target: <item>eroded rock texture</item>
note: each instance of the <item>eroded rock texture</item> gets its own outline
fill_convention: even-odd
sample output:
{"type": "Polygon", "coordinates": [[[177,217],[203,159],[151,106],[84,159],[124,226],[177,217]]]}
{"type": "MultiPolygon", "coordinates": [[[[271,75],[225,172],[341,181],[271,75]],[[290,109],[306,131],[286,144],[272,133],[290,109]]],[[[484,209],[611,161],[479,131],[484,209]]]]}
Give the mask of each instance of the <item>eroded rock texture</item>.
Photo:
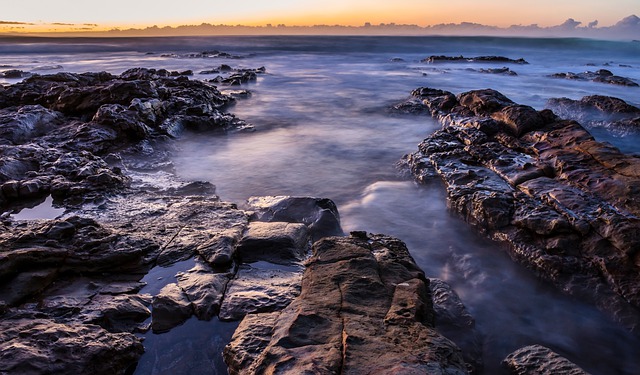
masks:
{"type": "Polygon", "coordinates": [[[450,341],[433,330],[434,311],[428,288],[429,281],[415,264],[404,244],[398,240],[380,235],[368,236],[362,232],[348,237],[328,237],[315,243],[303,277],[301,294],[281,312],[246,315],[223,354],[231,374],[261,374],[265,373],[294,374],[312,373],[377,374],[401,373],[466,374],[467,370],[459,349],[450,341]]]}
{"type": "Polygon", "coordinates": [[[567,375],[587,375],[589,374],[573,363],[549,349],[540,345],[531,345],[522,348],[508,355],[503,362],[504,367],[506,367],[511,375],[556,375],[560,374],[567,375]]]}
{"type": "Polygon", "coordinates": [[[549,110],[539,111],[527,106],[517,104],[498,92],[489,89],[472,91],[457,95],[436,89],[420,88],[412,93],[444,126],[419,144],[419,151],[406,157],[404,161],[418,182],[427,183],[439,175],[446,185],[449,206],[475,228],[495,240],[506,244],[512,257],[521,262],[568,293],[592,301],[634,331],[638,331],[640,318],[640,158],[622,153],[611,145],[598,142],[577,122],[558,118],[549,110]]]}

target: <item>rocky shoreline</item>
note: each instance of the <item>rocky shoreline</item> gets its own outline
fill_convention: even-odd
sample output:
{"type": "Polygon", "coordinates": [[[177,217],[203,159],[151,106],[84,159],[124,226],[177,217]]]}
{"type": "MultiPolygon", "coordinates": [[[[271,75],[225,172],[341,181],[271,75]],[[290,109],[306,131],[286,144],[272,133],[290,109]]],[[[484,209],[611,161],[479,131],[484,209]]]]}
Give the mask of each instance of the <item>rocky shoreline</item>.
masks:
{"type": "MultiPolygon", "coordinates": [[[[0,88],[0,244],[0,373],[42,374],[61,373],[131,374],[144,351],[142,333],[167,332],[191,318],[242,321],[223,355],[231,373],[413,373],[453,374],[482,373],[482,337],[461,300],[444,281],[428,277],[419,269],[402,241],[385,235],[356,232],[343,236],[337,207],[330,199],[306,197],[253,197],[245,210],[219,200],[211,183],[177,179],[169,159],[173,139],[188,131],[217,134],[251,129],[250,125],[225,111],[235,102],[233,93],[225,94],[212,84],[242,85],[253,80],[266,69],[236,69],[223,65],[213,71],[224,75],[207,82],[190,80],[188,72],[135,68],[118,75],[104,73],[32,75],[20,83],[0,88]],[[14,220],[10,213],[41,203],[48,196],[66,212],[58,219],[14,220]],[[156,293],[145,293],[143,278],[152,268],[191,262],[156,293]]],[[[461,101],[451,94],[422,88],[414,93],[419,102],[405,106],[446,118],[446,128],[432,136],[406,161],[422,183],[440,173],[448,184],[452,207],[487,235],[513,244],[519,259],[531,260],[542,274],[578,295],[596,299],[613,307],[618,318],[635,330],[637,284],[633,272],[637,264],[637,205],[617,182],[636,188],[637,160],[596,143],[575,123],[560,122],[548,112],[540,113],[513,103],[495,92],[478,92],[461,101]],[[556,185],[574,177],[562,162],[566,157],[584,159],[579,155],[561,153],[542,135],[525,135],[544,127],[577,141],[596,162],[587,165],[598,174],[559,189],[556,185]],[[572,193],[586,183],[592,196],[582,218],[573,201],[563,202],[561,192],[572,193]],[[528,136],[544,142],[549,164],[538,163],[526,154],[528,136]],[[480,171],[483,162],[497,156],[472,147],[488,144],[495,140],[489,151],[505,153],[501,162],[480,171]],[[540,186],[531,183],[535,178],[552,178],[546,174],[567,176],[540,186]],[[541,190],[543,206],[527,194],[541,190]],[[521,185],[528,189],[516,195],[515,188],[521,185]],[[557,211],[566,205],[572,212],[557,211]]],[[[535,373],[536,369],[582,371],[544,347],[524,348],[504,360],[511,373],[535,373]]]]}
{"type": "MultiPolygon", "coordinates": [[[[449,207],[478,231],[503,245],[512,257],[555,285],[564,292],[595,304],[633,332],[637,333],[640,320],[639,258],[640,240],[640,209],[637,198],[640,191],[640,158],[622,153],[611,145],[598,142],[577,122],[559,118],[549,110],[537,111],[533,108],[515,103],[500,93],[489,89],[466,92],[458,95],[437,89],[421,88],[413,92],[415,105],[428,108],[429,112],[442,123],[442,129],[425,139],[419,146],[419,151],[405,157],[403,162],[419,183],[429,183],[438,177],[446,184],[449,207]]],[[[411,102],[400,107],[411,107],[411,102]]]]}

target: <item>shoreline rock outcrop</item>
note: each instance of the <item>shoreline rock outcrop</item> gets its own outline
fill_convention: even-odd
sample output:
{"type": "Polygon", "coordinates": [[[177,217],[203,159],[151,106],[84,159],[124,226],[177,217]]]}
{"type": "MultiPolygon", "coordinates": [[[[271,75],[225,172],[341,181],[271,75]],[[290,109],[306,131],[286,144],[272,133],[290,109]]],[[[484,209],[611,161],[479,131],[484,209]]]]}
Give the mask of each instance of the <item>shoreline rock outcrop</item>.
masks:
{"type": "Polygon", "coordinates": [[[449,207],[480,232],[493,240],[503,243],[511,256],[567,293],[594,303],[632,331],[638,333],[640,329],[640,186],[640,158],[622,153],[611,145],[598,142],[577,122],[558,118],[549,110],[537,111],[530,107],[516,104],[500,93],[489,89],[471,91],[457,95],[441,90],[420,87],[412,93],[442,124],[442,128],[424,140],[419,146],[419,151],[405,157],[403,162],[419,183],[429,183],[439,176],[446,184],[449,207]]]}
{"type": "Polygon", "coordinates": [[[467,368],[459,349],[450,341],[435,331],[433,305],[428,288],[429,282],[410,256],[406,246],[399,240],[381,235],[369,235],[358,231],[350,237],[327,237],[314,243],[312,256],[306,263],[300,295],[281,312],[246,315],[223,354],[231,374],[251,374],[274,373],[282,374],[321,373],[377,374],[394,373],[467,374],[467,368]]]}

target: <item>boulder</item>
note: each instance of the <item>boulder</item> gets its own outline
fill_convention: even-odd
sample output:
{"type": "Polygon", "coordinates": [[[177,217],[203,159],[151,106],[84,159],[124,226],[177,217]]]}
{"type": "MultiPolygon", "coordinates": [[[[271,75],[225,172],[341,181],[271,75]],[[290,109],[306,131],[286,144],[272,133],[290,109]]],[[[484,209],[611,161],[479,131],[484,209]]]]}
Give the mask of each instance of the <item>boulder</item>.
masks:
{"type": "Polygon", "coordinates": [[[154,332],[160,333],[168,331],[172,328],[181,324],[194,314],[194,308],[185,292],[176,284],[172,283],[165,286],[157,295],[153,297],[152,308],[152,321],[151,326],[154,332]]]}
{"type": "Polygon", "coordinates": [[[249,263],[262,260],[274,263],[284,264],[303,260],[306,256],[308,248],[309,236],[307,228],[304,224],[281,222],[251,222],[247,228],[242,238],[239,242],[235,253],[238,258],[243,262],[249,263]]]}
{"type": "Polygon", "coordinates": [[[531,345],[519,349],[507,356],[502,363],[510,375],[554,375],[558,374],[575,375],[588,375],[588,373],[573,363],[546,347],[539,345],[531,345]]]}
{"type": "Polygon", "coordinates": [[[329,199],[324,198],[277,196],[269,196],[267,197],[250,197],[248,200],[248,205],[254,212],[255,220],[269,222],[279,222],[300,223],[305,224],[308,228],[313,242],[314,242],[325,236],[336,236],[343,235],[338,210],[334,202],[329,199]]]}
{"type": "Polygon", "coordinates": [[[327,237],[315,243],[303,277],[301,295],[279,313],[254,314],[247,315],[223,352],[230,374],[278,373],[283,374],[318,373],[349,373],[353,374],[398,373],[467,374],[467,368],[457,347],[433,329],[433,309],[428,292],[428,281],[414,262],[403,243],[396,239],[383,236],[368,236],[364,233],[356,233],[351,237],[327,237]]]}

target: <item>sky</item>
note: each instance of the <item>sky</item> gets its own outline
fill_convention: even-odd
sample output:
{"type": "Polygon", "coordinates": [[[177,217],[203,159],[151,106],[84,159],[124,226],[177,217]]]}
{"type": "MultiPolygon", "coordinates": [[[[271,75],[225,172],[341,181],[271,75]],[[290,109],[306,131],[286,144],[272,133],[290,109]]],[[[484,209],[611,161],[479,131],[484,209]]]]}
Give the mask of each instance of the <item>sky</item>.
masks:
{"type": "Polygon", "coordinates": [[[293,25],[337,24],[358,26],[368,22],[375,24],[383,23],[414,24],[425,26],[443,23],[471,22],[504,27],[512,25],[531,25],[550,26],[560,24],[570,17],[585,24],[597,20],[599,26],[610,26],[626,16],[640,13],[640,0],[413,0],[374,1],[368,0],[246,0],[235,1],[189,0],[0,0],[0,31],[27,29],[58,30],[100,29],[157,26],[173,26],[205,23],[259,26],[267,23],[293,25]]]}

